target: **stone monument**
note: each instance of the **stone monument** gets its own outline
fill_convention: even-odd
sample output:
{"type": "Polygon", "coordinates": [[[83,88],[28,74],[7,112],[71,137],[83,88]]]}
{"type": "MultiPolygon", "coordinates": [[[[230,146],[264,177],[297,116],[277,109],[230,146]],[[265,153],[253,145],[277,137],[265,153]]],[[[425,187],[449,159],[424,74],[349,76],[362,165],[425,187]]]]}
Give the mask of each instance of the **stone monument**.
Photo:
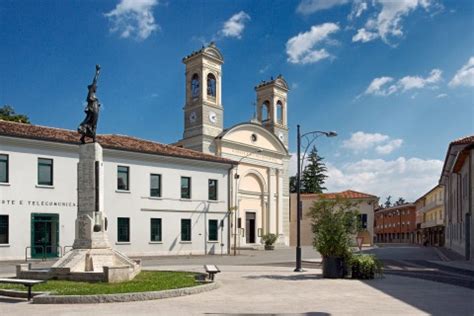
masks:
{"type": "MultiPolygon", "coordinates": [[[[97,119],[86,121],[94,123],[86,128],[94,133],[91,134],[82,133],[81,141],[82,143],[79,147],[79,161],[77,170],[78,176],[78,205],[77,218],[75,222],[75,238],[72,249],[56,262],[49,270],[30,270],[28,265],[17,265],[17,277],[21,278],[46,279],[64,279],[82,281],[92,281],[119,282],[133,279],[141,270],[140,261],[134,261],[123,254],[111,248],[107,235],[107,218],[104,211],[104,176],[103,153],[101,145],[95,141],[95,132],[97,119]],[[93,142],[85,144],[85,136],[93,138],[93,142]]],[[[96,75],[92,85],[95,94],[98,74],[100,67],[96,65],[96,75]]],[[[81,126],[89,124],[83,122],[81,126]]]]}

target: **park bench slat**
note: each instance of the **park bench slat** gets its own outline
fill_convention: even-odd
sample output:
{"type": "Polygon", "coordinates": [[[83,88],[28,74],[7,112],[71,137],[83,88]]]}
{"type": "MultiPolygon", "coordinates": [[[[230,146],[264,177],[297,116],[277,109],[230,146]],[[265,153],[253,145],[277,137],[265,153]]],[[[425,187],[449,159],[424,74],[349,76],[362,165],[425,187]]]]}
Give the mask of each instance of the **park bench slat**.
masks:
{"type": "Polygon", "coordinates": [[[20,284],[21,284],[27,287],[28,289],[28,301],[30,301],[32,296],[32,294],[31,290],[32,286],[37,284],[44,283],[47,281],[45,280],[38,280],[18,279],[14,279],[4,278],[0,278],[0,283],[20,284]]]}

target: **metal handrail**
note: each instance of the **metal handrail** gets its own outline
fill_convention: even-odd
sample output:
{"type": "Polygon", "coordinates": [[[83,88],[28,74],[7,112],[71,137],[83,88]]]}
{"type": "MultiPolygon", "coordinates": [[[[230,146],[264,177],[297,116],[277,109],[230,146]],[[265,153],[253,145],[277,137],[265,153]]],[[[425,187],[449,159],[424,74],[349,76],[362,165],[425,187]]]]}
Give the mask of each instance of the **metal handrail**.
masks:
{"type": "Polygon", "coordinates": [[[74,246],[64,246],[63,249],[63,255],[65,255],[67,253],[66,248],[71,248],[72,251],[73,247],[74,246]]]}
{"type": "MultiPolygon", "coordinates": [[[[31,255],[31,250],[34,248],[36,248],[40,247],[42,250],[42,260],[44,260],[45,256],[45,251],[44,246],[39,245],[35,246],[29,246],[25,247],[25,262],[29,261],[28,260],[28,255],[27,257],[28,249],[30,249],[30,253],[31,255]]],[[[31,256],[29,257],[32,258],[31,256]]]]}

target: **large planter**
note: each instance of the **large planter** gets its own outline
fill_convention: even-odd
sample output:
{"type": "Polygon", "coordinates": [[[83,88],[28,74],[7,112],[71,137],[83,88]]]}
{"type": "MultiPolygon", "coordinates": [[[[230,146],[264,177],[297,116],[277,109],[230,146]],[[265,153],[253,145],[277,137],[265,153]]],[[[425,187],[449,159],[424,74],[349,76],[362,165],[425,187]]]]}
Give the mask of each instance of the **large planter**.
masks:
{"type": "Polygon", "coordinates": [[[274,250],[275,248],[275,246],[273,245],[265,245],[264,248],[266,250],[274,250]]]}
{"type": "Polygon", "coordinates": [[[343,278],[344,276],[344,262],[343,258],[339,257],[335,257],[329,256],[328,257],[324,257],[322,263],[323,277],[326,278],[343,278]]]}

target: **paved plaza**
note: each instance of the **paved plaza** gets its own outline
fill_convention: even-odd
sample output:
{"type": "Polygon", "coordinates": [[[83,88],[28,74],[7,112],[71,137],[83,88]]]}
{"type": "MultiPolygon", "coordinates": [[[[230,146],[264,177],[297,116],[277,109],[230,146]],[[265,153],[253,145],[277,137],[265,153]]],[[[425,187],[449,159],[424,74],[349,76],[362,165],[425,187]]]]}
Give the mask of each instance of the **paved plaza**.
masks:
{"type": "MultiPolygon", "coordinates": [[[[94,315],[248,315],[256,314],[269,315],[299,314],[304,315],[474,315],[474,290],[464,287],[387,273],[383,278],[365,281],[353,280],[336,280],[322,279],[320,267],[317,263],[320,259],[319,255],[309,247],[303,247],[305,273],[293,273],[294,248],[281,249],[271,252],[242,250],[239,256],[212,256],[148,258],[144,260],[145,269],[166,270],[203,271],[202,263],[214,263],[219,265],[222,271],[217,277],[220,287],[213,291],[189,296],[150,301],[104,304],[66,305],[39,305],[29,304],[25,300],[0,297],[0,309],[3,315],[94,315]]],[[[401,246],[371,249],[384,259],[401,261],[426,259],[432,262],[439,260],[434,249],[430,248],[419,249],[416,247],[399,245],[401,246]]],[[[8,275],[13,269],[13,263],[2,262],[1,267],[2,275],[8,275]]]]}

